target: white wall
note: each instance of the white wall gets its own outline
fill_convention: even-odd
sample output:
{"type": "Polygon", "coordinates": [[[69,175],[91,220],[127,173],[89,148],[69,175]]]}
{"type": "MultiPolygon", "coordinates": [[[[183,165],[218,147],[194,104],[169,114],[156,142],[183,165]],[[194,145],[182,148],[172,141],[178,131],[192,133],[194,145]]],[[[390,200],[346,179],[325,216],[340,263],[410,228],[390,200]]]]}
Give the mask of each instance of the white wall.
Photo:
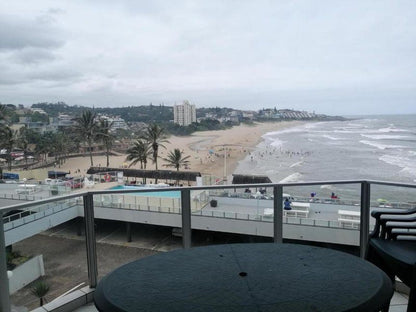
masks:
{"type": "Polygon", "coordinates": [[[34,257],[22,264],[17,267],[12,271],[12,275],[9,279],[9,290],[10,294],[12,294],[38,278],[45,275],[43,259],[42,254],[34,257]]]}

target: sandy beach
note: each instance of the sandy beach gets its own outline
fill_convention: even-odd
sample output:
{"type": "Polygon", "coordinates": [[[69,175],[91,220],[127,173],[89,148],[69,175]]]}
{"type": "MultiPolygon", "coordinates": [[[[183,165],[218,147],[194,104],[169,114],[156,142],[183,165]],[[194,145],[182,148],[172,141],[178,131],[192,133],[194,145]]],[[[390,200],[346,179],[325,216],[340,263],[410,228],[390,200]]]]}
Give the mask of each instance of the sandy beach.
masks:
{"type": "MultiPolygon", "coordinates": [[[[189,136],[171,136],[168,138],[169,142],[164,144],[166,148],[160,148],[159,154],[161,158],[158,162],[159,169],[174,169],[165,166],[163,158],[176,147],[183,151],[184,155],[189,155],[189,165],[188,169],[180,169],[200,172],[204,175],[213,175],[219,178],[224,177],[224,162],[225,148],[227,155],[227,176],[231,175],[234,171],[239,161],[245,158],[255,147],[262,140],[262,136],[266,133],[300,125],[303,121],[286,121],[275,123],[258,123],[251,125],[244,124],[225,130],[197,132],[189,136]]],[[[88,156],[84,157],[68,158],[65,163],[54,170],[68,171],[74,176],[84,175],[90,166],[90,161],[88,156]]],[[[40,170],[19,171],[22,177],[33,178],[41,180],[47,177],[47,171],[55,169],[53,167],[40,170]]],[[[110,156],[110,167],[119,168],[130,165],[126,160],[126,155],[110,156]]],[[[94,156],[94,166],[106,166],[106,156],[94,156]]],[[[154,169],[155,166],[150,159],[146,169],[154,169]]],[[[138,164],[132,167],[138,169],[140,165],[138,164]]]]}

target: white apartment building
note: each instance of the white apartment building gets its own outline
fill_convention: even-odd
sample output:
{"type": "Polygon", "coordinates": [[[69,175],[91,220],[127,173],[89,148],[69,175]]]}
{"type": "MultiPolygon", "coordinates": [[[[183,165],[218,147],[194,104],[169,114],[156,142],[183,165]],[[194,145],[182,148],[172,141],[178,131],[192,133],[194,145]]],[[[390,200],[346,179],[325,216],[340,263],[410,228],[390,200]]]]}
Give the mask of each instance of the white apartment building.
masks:
{"type": "Polygon", "coordinates": [[[196,118],[196,110],[195,105],[189,103],[189,101],[184,101],[183,104],[174,105],[173,109],[174,113],[174,122],[182,126],[186,126],[191,124],[192,123],[197,121],[196,118]]]}
{"type": "Polygon", "coordinates": [[[118,116],[112,117],[107,116],[103,115],[101,115],[100,114],[99,119],[103,120],[107,120],[110,123],[112,123],[112,129],[123,129],[128,130],[129,128],[125,120],[118,116]]]}

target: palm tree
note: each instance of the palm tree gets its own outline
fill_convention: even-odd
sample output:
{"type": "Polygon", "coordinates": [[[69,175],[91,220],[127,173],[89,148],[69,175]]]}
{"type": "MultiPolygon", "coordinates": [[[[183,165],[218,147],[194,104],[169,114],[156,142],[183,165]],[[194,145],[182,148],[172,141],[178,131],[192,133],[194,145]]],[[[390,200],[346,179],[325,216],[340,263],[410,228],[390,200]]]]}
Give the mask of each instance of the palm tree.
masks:
{"type": "MultiPolygon", "coordinates": [[[[138,139],[134,144],[134,145],[127,150],[128,155],[126,159],[127,161],[131,161],[129,167],[136,165],[139,161],[140,163],[140,169],[146,169],[147,163],[147,159],[151,152],[150,149],[150,145],[146,141],[138,139]]],[[[144,178],[142,183],[146,183],[146,178],[144,178]]]]}
{"type": "Polygon", "coordinates": [[[98,125],[98,129],[97,138],[98,139],[103,142],[104,145],[106,149],[107,167],[109,167],[109,154],[114,142],[114,136],[110,131],[113,126],[113,122],[109,122],[109,121],[105,119],[101,119],[98,125]]]}
{"type": "Polygon", "coordinates": [[[31,290],[31,293],[40,299],[40,306],[43,306],[44,301],[44,297],[45,297],[49,290],[49,286],[46,282],[42,281],[37,281],[31,290]]]}
{"type": "Polygon", "coordinates": [[[184,166],[185,167],[189,164],[189,160],[187,160],[191,157],[189,155],[184,157],[183,151],[178,150],[180,149],[175,148],[174,151],[170,151],[166,158],[162,158],[168,163],[163,166],[169,167],[173,167],[177,169],[178,172],[180,168],[180,167],[184,166]]]}
{"type": "Polygon", "coordinates": [[[69,149],[69,145],[71,144],[70,140],[66,133],[60,132],[56,133],[54,133],[51,138],[50,147],[53,152],[55,156],[55,161],[57,161],[60,168],[60,165],[64,163],[69,149]]]}
{"type": "Polygon", "coordinates": [[[145,130],[145,132],[139,138],[143,139],[149,143],[152,149],[152,159],[155,164],[155,169],[158,170],[157,160],[158,156],[159,147],[161,147],[165,148],[165,146],[161,143],[165,143],[170,142],[167,140],[167,136],[165,132],[164,128],[159,127],[157,124],[150,124],[145,130]]]}
{"type": "Polygon", "coordinates": [[[12,158],[11,153],[15,146],[17,142],[17,132],[12,130],[10,127],[6,126],[0,129],[0,141],[1,145],[7,149],[7,154],[8,170],[11,170],[12,160],[12,158]]]}
{"type": "Polygon", "coordinates": [[[75,130],[82,139],[84,139],[87,143],[89,150],[91,166],[93,166],[92,146],[97,133],[97,121],[96,114],[90,110],[86,110],[79,117],[75,118],[76,125],[75,126],[75,130]]]}
{"type": "Polygon", "coordinates": [[[46,162],[48,153],[53,151],[52,146],[52,133],[50,132],[45,132],[36,144],[35,151],[36,154],[41,156],[41,157],[42,162],[46,162]]]}
{"type": "Polygon", "coordinates": [[[29,150],[28,145],[29,147],[29,142],[27,132],[27,128],[26,126],[19,129],[18,143],[17,141],[18,147],[22,149],[24,153],[24,157],[26,166],[27,166],[27,158],[29,150]]]}
{"type": "MultiPolygon", "coordinates": [[[[173,167],[177,169],[178,172],[180,168],[180,167],[184,166],[185,168],[189,163],[188,157],[189,158],[191,157],[189,156],[184,156],[183,151],[178,150],[180,149],[175,148],[174,151],[170,151],[167,156],[166,158],[162,158],[168,163],[163,166],[169,167],[173,167]]],[[[178,184],[178,179],[176,183],[178,184]]]]}
{"type": "Polygon", "coordinates": [[[147,163],[147,159],[150,154],[150,144],[143,140],[138,139],[140,140],[135,141],[133,146],[129,148],[127,152],[128,154],[126,160],[131,162],[129,166],[130,167],[137,164],[139,161],[140,163],[140,169],[146,169],[147,163]]]}

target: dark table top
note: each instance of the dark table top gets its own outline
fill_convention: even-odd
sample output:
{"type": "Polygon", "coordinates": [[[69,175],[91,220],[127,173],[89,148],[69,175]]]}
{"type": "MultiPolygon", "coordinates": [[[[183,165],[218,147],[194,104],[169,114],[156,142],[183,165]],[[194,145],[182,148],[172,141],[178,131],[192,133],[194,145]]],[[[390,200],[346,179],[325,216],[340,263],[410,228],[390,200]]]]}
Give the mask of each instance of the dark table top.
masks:
{"type": "Polygon", "coordinates": [[[291,244],[258,243],[260,244],[240,244],[218,245],[179,250],[159,254],[132,262],[117,269],[102,279],[98,285],[94,295],[95,306],[101,311],[241,311],[375,311],[388,304],[393,293],[391,282],[383,272],[373,265],[357,257],[345,253],[323,248],[291,244]]]}

